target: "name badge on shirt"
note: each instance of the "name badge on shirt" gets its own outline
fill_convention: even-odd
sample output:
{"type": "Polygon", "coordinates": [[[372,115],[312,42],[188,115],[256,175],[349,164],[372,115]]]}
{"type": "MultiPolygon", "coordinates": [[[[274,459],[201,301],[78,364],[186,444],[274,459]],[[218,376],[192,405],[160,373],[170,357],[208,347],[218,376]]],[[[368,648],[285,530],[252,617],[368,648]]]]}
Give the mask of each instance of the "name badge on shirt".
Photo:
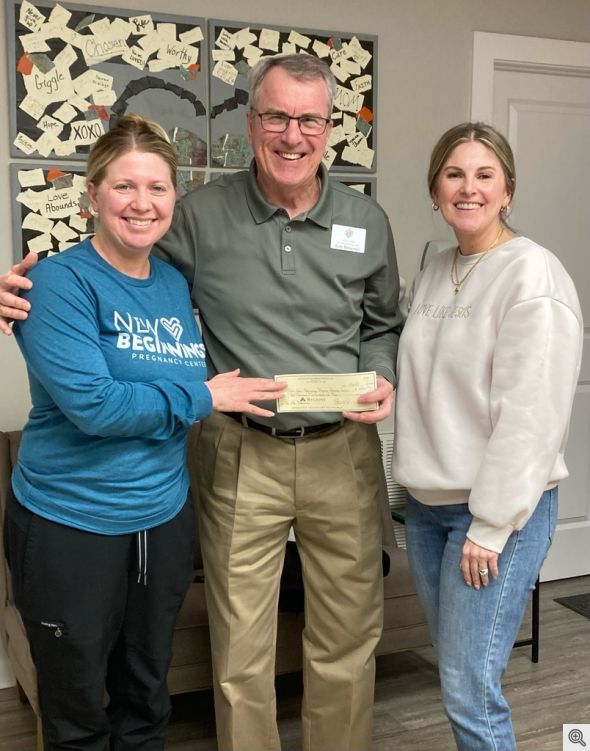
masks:
{"type": "Polygon", "coordinates": [[[362,228],[346,226],[337,224],[332,225],[331,243],[330,247],[333,249],[343,250],[351,252],[361,253],[365,253],[366,229],[362,228]]]}

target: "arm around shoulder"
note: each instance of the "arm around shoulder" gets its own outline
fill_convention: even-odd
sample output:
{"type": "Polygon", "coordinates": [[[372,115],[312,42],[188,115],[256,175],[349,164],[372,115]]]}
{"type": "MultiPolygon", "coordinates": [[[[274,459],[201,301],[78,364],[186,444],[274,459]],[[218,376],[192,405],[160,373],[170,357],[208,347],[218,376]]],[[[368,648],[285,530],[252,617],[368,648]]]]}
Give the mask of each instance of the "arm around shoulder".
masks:
{"type": "Polygon", "coordinates": [[[26,276],[27,272],[37,263],[38,258],[36,253],[29,252],[23,261],[12,266],[10,270],[0,277],[0,331],[8,336],[13,332],[9,324],[15,320],[25,320],[30,309],[30,303],[19,296],[19,290],[29,290],[33,284],[26,276]]]}

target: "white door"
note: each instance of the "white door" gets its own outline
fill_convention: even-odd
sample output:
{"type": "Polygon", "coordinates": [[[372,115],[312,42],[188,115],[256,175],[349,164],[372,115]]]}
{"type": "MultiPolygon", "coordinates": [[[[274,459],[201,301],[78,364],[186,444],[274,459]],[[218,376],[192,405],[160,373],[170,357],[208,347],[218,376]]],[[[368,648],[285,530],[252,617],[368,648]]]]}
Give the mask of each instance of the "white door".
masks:
{"type": "Polygon", "coordinates": [[[584,357],[575,400],[566,459],[571,476],[561,483],[559,495],[560,510],[557,534],[542,571],[543,580],[590,574],[590,188],[590,44],[564,41],[476,32],[474,36],[474,56],[471,119],[490,122],[507,135],[515,153],[517,185],[510,223],[518,231],[552,250],[563,263],[576,283],[586,325],[584,357]]]}

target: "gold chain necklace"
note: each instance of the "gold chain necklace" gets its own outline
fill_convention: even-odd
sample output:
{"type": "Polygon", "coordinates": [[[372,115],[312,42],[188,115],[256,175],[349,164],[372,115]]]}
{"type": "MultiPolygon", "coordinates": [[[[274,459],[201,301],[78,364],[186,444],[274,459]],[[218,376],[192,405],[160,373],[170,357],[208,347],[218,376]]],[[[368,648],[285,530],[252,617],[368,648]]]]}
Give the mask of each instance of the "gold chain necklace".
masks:
{"type": "Polygon", "coordinates": [[[451,280],[454,286],[454,294],[457,295],[461,289],[461,288],[478,265],[493,248],[497,246],[504,232],[504,227],[501,227],[500,231],[491,245],[484,250],[472,266],[468,269],[463,278],[459,278],[457,270],[457,262],[460,251],[460,247],[458,245],[455,251],[453,263],[451,269],[451,280]]]}

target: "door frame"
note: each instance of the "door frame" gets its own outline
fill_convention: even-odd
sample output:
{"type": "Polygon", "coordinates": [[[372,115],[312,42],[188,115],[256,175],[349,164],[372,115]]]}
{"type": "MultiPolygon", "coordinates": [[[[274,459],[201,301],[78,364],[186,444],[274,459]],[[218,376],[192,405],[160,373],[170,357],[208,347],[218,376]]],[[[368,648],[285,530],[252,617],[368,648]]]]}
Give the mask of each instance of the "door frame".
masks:
{"type": "MultiPolygon", "coordinates": [[[[473,58],[471,116],[472,121],[494,122],[494,78],[498,71],[533,73],[542,73],[559,76],[570,76],[590,78],[590,43],[483,32],[473,32],[473,58]]],[[[541,581],[587,574],[589,564],[585,561],[585,569],[581,570],[578,561],[573,561],[568,553],[571,548],[582,549],[587,543],[589,517],[567,519],[568,537],[562,538],[557,534],[541,573],[541,581]]],[[[590,390],[590,381],[586,380],[590,363],[590,327],[585,326],[583,363],[576,394],[587,394],[590,390]]],[[[508,133],[509,138],[514,149],[516,133],[508,133]]]]}
{"type": "Polygon", "coordinates": [[[475,31],[473,43],[473,62],[471,104],[471,120],[492,123],[493,113],[493,97],[489,95],[493,90],[494,71],[499,69],[532,71],[551,67],[555,73],[571,74],[575,68],[578,74],[587,75],[590,68],[590,48],[588,43],[475,31]]]}

